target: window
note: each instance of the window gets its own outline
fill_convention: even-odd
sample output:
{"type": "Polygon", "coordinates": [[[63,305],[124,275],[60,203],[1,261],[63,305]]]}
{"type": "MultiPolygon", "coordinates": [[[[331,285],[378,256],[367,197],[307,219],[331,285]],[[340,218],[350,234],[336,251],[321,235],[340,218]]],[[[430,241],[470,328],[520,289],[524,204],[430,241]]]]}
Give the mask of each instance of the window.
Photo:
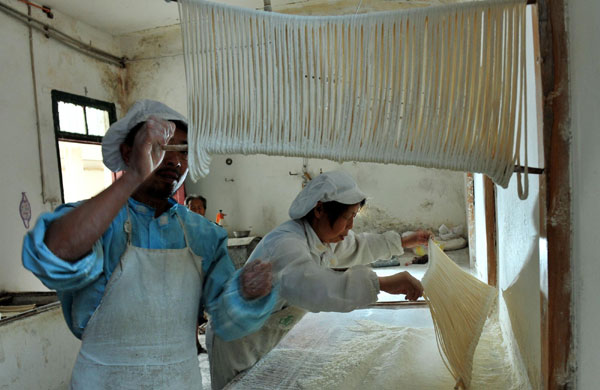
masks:
{"type": "Polygon", "coordinates": [[[62,198],[63,202],[74,202],[92,197],[110,185],[114,179],[112,172],[105,167],[102,161],[101,142],[104,135],[111,124],[116,121],[116,110],[114,104],[68,93],[52,90],[52,99],[54,126],[57,145],[62,198]]]}

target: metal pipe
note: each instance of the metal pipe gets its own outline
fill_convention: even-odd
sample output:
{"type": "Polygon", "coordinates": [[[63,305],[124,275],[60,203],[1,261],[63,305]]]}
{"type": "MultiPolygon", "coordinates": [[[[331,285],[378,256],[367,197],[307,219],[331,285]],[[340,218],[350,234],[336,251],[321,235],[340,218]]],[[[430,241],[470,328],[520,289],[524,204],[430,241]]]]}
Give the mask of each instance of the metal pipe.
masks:
{"type": "Polygon", "coordinates": [[[51,37],[76,50],[102,61],[124,68],[125,67],[126,57],[118,57],[80,41],[60,31],[49,25],[45,24],[2,3],[0,3],[0,11],[18,20],[42,33],[49,38],[51,37]]]}
{"type": "MultiPolygon", "coordinates": [[[[33,45],[33,29],[31,25],[29,25],[29,45],[31,68],[33,92],[35,116],[35,121],[38,145],[39,163],[41,182],[42,202],[47,203],[47,195],[46,190],[44,169],[42,147],[41,133],[39,113],[39,108],[37,92],[37,83],[35,65],[35,59],[33,45]]],[[[31,6],[27,5],[29,17],[31,14],[31,6]]]]}
{"type": "MultiPolygon", "coordinates": [[[[544,168],[538,168],[528,167],[527,166],[528,174],[543,174],[544,172],[544,168]]],[[[513,172],[518,173],[524,173],[525,171],[525,167],[523,166],[516,165],[513,172]]]]}

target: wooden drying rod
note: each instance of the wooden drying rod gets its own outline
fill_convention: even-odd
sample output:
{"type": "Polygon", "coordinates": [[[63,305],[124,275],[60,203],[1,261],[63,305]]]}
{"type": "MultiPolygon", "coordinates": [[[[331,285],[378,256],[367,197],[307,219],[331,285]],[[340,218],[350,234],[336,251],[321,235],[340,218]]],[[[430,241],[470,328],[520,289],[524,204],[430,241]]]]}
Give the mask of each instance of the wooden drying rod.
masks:
{"type": "MultiPolygon", "coordinates": [[[[163,144],[162,149],[166,151],[187,151],[188,149],[188,145],[182,144],[184,145],[164,145],[163,144]]],[[[538,168],[528,167],[528,173],[531,174],[543,174],[544,172],[544,168],[538,168]]],[[[525,167],[518,165],[517,164],[514,168],[514,172],[517,173],[524,173],[525,171],[525,167]]]]}
{"type": "Polygon", "coordinates": [[[381,301],[370,304],[369,306],[403,306],[401,307],[408,306],[425,306],[429,304],[424,300],[418,300],[416,301],[381,301]]]}

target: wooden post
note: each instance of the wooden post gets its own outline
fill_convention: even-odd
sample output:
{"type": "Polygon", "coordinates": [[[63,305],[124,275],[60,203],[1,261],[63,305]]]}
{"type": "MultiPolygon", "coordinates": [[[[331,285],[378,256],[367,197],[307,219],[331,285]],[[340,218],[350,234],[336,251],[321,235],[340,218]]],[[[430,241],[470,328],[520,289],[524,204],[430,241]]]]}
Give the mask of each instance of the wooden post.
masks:
{"type": "Polygon", "coordinates": [[[548,303],[546,315],[542,317],[542,335],[547,334],[542,343],[542,356],[546,360],[542,362],[544,388],[549,390],[562,389],[573,389],[574,364],[573,360],[572,291],[572,265],[571,208],[569,126],[568,50],[565,20],[565,0],[538,0],[542,87],[543,91],[543,117],[544,155],[546,179],[546,218],[545,223],[548,246],[548,303]]]}
{"type": "Polygon", "coordinates": [[[497,249],[496,202],[495,195],[495,189],[493,181],[488,176],[484,176],[484,197],[485,217],[486,231],[487,253],[487,262],[488,284],[492,286],[496,287],[498,283],[497,270],[498,272],[497,249]]]}

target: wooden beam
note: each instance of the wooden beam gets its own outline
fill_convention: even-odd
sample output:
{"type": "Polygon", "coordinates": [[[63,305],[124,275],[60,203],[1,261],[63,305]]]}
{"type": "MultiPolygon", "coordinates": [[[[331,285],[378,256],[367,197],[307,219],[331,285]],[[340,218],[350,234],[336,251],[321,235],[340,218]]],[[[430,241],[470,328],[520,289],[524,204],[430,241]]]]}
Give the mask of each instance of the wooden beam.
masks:
{"type": "Polygon", "coordinates": [[[548,256],[548,305],[542,332],[547,331],[547,337],[543,341],[542,352],[546,361],[542,362],[544,388],[549,390],[574,388],[573,325],[571,321],[573,300],[572,293],[572,267],[571,206],[569,130],[568,48],[565,21],[565,0],[539,0],[538,4],[542,86],[544,100],[543,115],[544,154],[546,181],[546,218],[545,225],[547,234],[548,256]]]}
{"type": "Polygon", "coordinates": [[[498,268],[497,251],[497,237],[496,214],[496,208],[495,189],[493,181],[488,176],[484,176],[484,200],[485,214],[487,257],[487,264],[488,284],[492,286],[496,287],[498,282],[497,272],[498,268]]]}
{"type": "MultiPolygon", "coordinates": [[[[549,357],[548,344],[549,337],[548,326],[548,260],[544,245],[541,245],[542,241],[547,242],[546,221],[546,175],[539,175],[539,193],[538,197],[539,223],[538,221],[540,242],[538,243],[540,247],[539,258],[540,286],[540,316],[541,322],[540,327],[541,353],[541,377],[537,379],[544,389],[548,388],[549,357]]],[[[533,39],[535,82],[536,88],[535,92],[536,100],[538,151],[538,160],[541,166],[545,166],[544,159],[544,128],[543,109],[544,107],[543,100],[541,66],[538,6],[532,8],[532,29],[533,39]]]]}

